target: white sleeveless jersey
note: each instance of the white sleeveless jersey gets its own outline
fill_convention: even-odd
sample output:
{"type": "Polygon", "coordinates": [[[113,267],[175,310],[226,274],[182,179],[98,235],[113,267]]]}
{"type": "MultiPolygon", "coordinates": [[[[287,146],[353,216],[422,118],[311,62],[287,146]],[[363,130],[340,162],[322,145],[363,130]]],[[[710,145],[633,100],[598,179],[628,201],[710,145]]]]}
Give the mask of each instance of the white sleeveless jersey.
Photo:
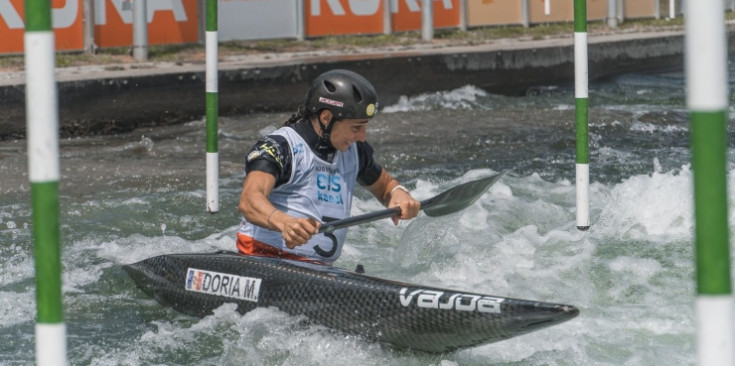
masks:
{"type": "MultiPolygon", "coordinates": [[[[357,145],[353,143],[346,152],[337,151],[332,163],[327,162],[318,157],[294,129],[284,126],[271,134],[285,137],[291,147],[292,161],[291,175],[287,183],[273,189],[268,198],[275,207],[293,217],[310,218],[323,222],[349,217],[353,192],[357,178],[359,165],[357,145]]],[[[331,234],[316,234],[304,245],[289,249],[285,244],[280,232],[270,230],[250,223],[243,217],[238,232],[282,250],[311,259],[332,263],[340,256],[347,232],[347,228],[340,229],[331,234]]]]}

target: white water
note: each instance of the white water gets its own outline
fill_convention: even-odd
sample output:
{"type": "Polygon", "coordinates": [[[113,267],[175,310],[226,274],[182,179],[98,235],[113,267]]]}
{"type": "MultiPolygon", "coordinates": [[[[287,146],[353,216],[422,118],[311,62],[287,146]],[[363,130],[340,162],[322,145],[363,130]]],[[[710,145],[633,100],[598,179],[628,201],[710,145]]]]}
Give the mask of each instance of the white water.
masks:
{"type": "MultiPolygon", "coordinates": [[[[64,173],[68,186],[62,185],[63,282],[70,362],[75,365],[560,365],[682,365],[695,363],[693,223],[686,117],[659,106],[669,76],[643,83],[636,78],[622,78],[597,97],[609,101],[591,121],[591,229],[581,233],[575,226],[573,146],[569,146],[568,118],[574,111],[563,107],[570,91],[545,87],[525,98],[493,97],[474,87],[402,100],[372,124],[369,137],[387,168],[403,180],[417,198],[427,198],[457,184],[509,168],[514,169],[467,210],[440,219],[423,216],[395,228],[388,219],[353,228],[338,266],[349,269],[363,263],[368,274],[390,279],[510,297],[572,304],[580,308],[580,315],[569,322],[505,341],[443,355],[399,351],[290,317],[276,309],[259,309],[240,317],[229,304],[204,319],[190,318],[163,307],[137,290],[119,266],[159,254],[234,250],[234,232],[238,223],[234,208],[241,182],[242,159],[258,131],[269,131],[284,119],[282,115],[246,116],[222,121],[222,213],[213,216],[205,213],[203,174],[192,162],[198,158],[196,142],[204,133],[198,120],[169,134],[143,133],[112,140],[113,161],[100,164],[110,152],[99,153],[95,138],[62,143],[64,173]],[[634,108],[624,108],[626,96],[653,97],[649,104],[637,101],[634,108]],[[389,126],[403,123],[410,126],[399,131],[389,126]]],[[[0,365],[23,365],[33,363],[34,286],[28,199],[22,184],[2,187],[0,209],[0,354],[0,365]]],[[[353,205],[354,215],[382,208],[361,190],[353,205]]],[[[3,161],[16,157],[8,152],[3,161]]]]}
{"type": "MultiPolygon", "coordinates": [[[[592,228],[584,234],[574,229],[574,188],[567,181],[545,182],[536,175],[505,178],[470,208],[459,214],[437,219],[423,217],[395,229],[387,220],[353,230],[351,244],[340,260],[342,264],[363,263],[370,274],[412,282],[520,298],[575,304],[581,309],[581,316],[567,323],[503,342],[442,356],[429,356],[395,351],[319,327],[302,327],[298,320],[273,309],[263,309],[239,317],[232,307],[224,307],[214,315],[199,321],[162,310],[163,319],[143,319],[140,324],[130,324],[137,332],[123,338],[90,345],[70,341],[72,354],[82,363],[99,365],[196,364],[234,364],[247,359],[249,364],[322,365],[361,364],[439,364],[442,360],[459,364],[548,364],[651,365],[663,362],[677,364],[694,363],[692,228],[690,171],[654,173],[632,177],[617,185],[593,184],[592,228]],[[211,347],[218,349],[215,355],[200,349],[211,347]]],[[[120,293],[101,296],[91,289],[115,265],[134,262],[157,254],[232,249],[232,235],[216,235],[193,241],[174,236],[148,237],[133,233],[110,241],[81,240],[68,244],[64,253],[64,289],[67,296],[67,312],[83,311],[90,302],[101,315],[99,327],[116,314],[105,309],[105,305],[159,308],[127,285],[120,293]]],[[[12,260],[3,264],[2,283],[27,283],[19,291],[0,291],[3,328],[27,325],[34,320],[34,309],[25,305],[33,301],[31,259],[26,254],[2,255],[12,260]]],[[[418,181],[415,195],[420,198],[440,192],[431,182],[418,181]]],[[[373,200],[356,202],[357,209],[368,211],[375,209],[373,200]]],[[[452,184],[471,179],[474,170],[452,184]]]]}

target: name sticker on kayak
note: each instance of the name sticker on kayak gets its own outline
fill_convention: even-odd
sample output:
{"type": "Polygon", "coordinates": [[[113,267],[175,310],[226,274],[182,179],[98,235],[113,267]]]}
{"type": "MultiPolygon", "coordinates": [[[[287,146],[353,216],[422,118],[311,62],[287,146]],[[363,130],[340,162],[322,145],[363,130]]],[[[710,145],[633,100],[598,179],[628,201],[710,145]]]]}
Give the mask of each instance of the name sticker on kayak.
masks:
{"type": "Polygon", "coordinates": [[[421,308],[429,308],[446,310],[465,311],[476,311],[484,313],[501,313],[501,303],[505,300],[502,298],[458,293],[446,294],[442,291],[426,290],[418,289],[409,292],[409,289],[404,287],[399,292],[399,299],[402,306],[408,307],[414,302],[413,299],[416,298],[415,305],[421,308]]]}
{"type": "Polygon", "coordinates": [[[258,302],[261,279],[197,269],[188,268],[185,285],[186,290],[196,292],[227,297],[254,302],[258,302]]]}

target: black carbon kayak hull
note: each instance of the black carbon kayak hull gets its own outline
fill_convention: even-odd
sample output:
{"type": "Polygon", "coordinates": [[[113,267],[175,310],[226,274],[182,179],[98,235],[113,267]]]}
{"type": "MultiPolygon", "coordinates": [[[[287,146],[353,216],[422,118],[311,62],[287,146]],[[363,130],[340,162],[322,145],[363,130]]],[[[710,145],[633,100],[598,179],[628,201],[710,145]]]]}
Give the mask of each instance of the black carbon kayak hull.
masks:
{"type": "Polygon", "coordinates": [[[162,304],[185,314],[202,317],[212,314],[213,310],[225,303],[236,303],[241,314],[258,307],[275,307],[289,314],[305,316],[315,323],[373,340],[388,343],[396,347],[439,353],[495,342],[564,322],[578,315],[578,308],[568,305],[513,299],[416,285],[381,279],[339,269],[304,263],[270,258],[245,256],[230,252],[162,255],[123,267],[142,290],[162,304]]]}

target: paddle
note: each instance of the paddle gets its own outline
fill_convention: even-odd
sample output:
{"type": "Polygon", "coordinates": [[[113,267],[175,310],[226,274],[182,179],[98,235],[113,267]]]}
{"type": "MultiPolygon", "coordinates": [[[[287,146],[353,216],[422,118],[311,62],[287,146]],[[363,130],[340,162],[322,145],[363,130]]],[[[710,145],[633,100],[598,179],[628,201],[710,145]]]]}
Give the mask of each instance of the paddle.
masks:
{"type": "MultiPolygon", "coordinates": [[[[459,211],[469,206],[473,203],[491,186],[505,173],[503,172],[487,177],[461,184],[431,198],[421,201],[421,209],[429,216],[434,217],[446,215],[459,211]]],[[[391,217],[400,214],[400,208],[395,207],[387,209],[325,223],[320,228],[319,233],[331,233],[339,229],[374,221],[384,218],[391,217]]]]}

